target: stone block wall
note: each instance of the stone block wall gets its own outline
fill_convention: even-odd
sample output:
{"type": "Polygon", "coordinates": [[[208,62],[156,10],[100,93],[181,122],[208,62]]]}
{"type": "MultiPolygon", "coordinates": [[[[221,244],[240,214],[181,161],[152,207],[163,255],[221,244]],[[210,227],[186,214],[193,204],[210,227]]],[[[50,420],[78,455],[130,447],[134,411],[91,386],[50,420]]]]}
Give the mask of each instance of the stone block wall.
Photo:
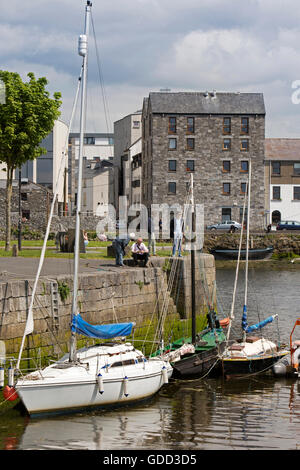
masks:
{"type": "MultiPolygon", "coordinates": [[[[178,320],[189,316],[191,307],[190,286],[190,261],[188,256],[181,259],[176,258],[176,273],[174,279],[181,283],[174,282],[171,290],[169,265],[166,259],[161,258],[151,261],[153,267],[145,268],[125,268],[118,271],[108,271],[80,274],[79,281],[78,301],[80,311],[86,321],[93,324],[132,321],[136,323],[135,336],[138,336],[139,328],[148,326],[151,321],[155,322],[163,315],[174,315],[178,320]]],[[[34,320],[34,332],[26,338],[24,356],[32,354],[32,350],[40,348],[48,354],[56,354],[61,355],[62,349],[66,350],[69,341],[72,298],[72,276],[59,276],[54,279],[41,278],[38,284],[36,299],[33,310],[34,320]],[[56,310],[51,293],[51,282],[68,286],[69,293],[63,301],[59,295],[56,310]]],[[[25,326],[34,280],[17,280],[4,283],[0,283],[0,340],[5,341],[8,354],[17,355],[19,350],[25,326]]],[[[200,305],[206,302],[203,286],[202,275],[206,275],[205,288],[210,292],[209,296],[213,295],[215,276],[214,259],[212,255],[201,254],[201,260],[196,263],[196,274],[197,308],[200,312],[200,305]]]]}

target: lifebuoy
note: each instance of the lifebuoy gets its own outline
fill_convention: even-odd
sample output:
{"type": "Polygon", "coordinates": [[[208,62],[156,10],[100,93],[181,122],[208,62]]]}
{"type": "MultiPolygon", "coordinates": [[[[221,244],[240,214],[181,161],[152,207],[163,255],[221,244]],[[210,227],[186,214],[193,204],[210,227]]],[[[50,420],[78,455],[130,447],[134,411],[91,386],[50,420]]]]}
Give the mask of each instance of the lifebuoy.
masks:
{"type": "Polygon", "coordinates": [[[3,390],[3,395],[6,400],[11,401],[15,401],[18,397],[18,395],[14,387],[9,387],[11,386],[6,385],[3,390]]]}

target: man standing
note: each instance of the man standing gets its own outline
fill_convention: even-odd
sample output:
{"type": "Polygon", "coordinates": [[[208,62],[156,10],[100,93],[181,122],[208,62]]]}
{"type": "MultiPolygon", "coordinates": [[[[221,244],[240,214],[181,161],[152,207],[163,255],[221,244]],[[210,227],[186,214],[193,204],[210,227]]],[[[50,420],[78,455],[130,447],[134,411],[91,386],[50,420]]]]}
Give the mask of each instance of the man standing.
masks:
{"type": "Polygon", "coordinates": [[[144,263],[144,267],[148,266],[147,265],[148,260],[149,256],[149,252],[148,248],[144,245],[142,238],[138,238],[136,242],[136,243],[133,244],[132,249],[132,255],[134,259],[134,264],[137,265],[138,260],[142,260],[144,263]]]}
{"type": "Polygon", "coordinates": [[[171,232],[173,228],[173,243],[172,256],[174,257],[176,253],[177,249],[178,251],[178,256],[182,258],[181,251],[181,247],[183,235],[183,221],[182,217],[180,213],[177,213],[176,218],[171,220],[173,220],[173,224],[171,226],[171,232]]]}
{"type": "Polygon", "coordinates": [[[156,243],[155,236],[153,220],[150,216],[148,219],[148,246],[149,254],[151,254],[151,250],[152,248],[152,253],[155,257],[156,253],[156,243]]]}
{"type": "Polygon", "coordinates": [[[125,254],[125,249],[128,244],[129,244],[130,240],[134,240],[136,234],[132,233],[128,236],[120,237],[116,237],[112,244],[114,248],[116,260],[116,266],[124,266],[123,261],[123,257],[125,254]]]}

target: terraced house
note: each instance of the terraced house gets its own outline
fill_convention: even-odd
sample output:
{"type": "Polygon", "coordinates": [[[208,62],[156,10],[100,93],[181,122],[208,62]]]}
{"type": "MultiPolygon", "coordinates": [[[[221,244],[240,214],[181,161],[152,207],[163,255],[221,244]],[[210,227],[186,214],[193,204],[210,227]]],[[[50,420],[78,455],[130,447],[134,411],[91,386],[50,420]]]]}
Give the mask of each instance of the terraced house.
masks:
{"type": "Polygon", "coordinates": [[[250,158],[252,163],[251,208],[251,228],[260,228],[265,225],[264,196],[264,152],[265,130],[265,109],[263,95],[259,93],[159,92],[152,92],[144,99],[142,115],[143,128],[142,145],[143,177],[142,202],[149,208],[153,204],[181,204],[185,202],[191,173],[193,171],[195,202],[204,204],[205,224],[220,222],[227,219],[242,221],[243,208],[250,158]]]}

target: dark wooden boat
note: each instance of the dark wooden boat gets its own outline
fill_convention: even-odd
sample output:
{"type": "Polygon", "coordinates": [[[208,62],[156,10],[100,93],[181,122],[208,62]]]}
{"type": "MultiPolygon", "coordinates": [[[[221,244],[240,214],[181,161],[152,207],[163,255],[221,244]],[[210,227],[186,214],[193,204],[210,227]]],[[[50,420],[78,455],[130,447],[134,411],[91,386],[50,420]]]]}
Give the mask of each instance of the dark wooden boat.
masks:
{"type": "MultiPolygon", "coordinates": [[[[264,259],[272,255],[273,251],[273,247],[266,247],[268,248],[256,249],[249,249],[248,256],[248,260],[264,259]]],[[[215,250],[211,250],[211,252],[216,258],[231,259],[233,260],[238,259],[238,255],[239,251],[238,249],[217,249],[215,250]]],[[[246,250],[241,250],[240,259],[245,260],[246,258],[246,250]]]]}
{"type": "MultiPolygon", "coordinates": [[[[210,375],[218,375],[221,371],[221,364],[218,359],[220,354],[224,351],[226,338],[221,328],[214,331],[212,330],[202,336],[201,341],[195,344],[195,352],[186,354],[179,359],[178,361],[170,362],[173,368],[173,378],[183,379],[194,378],[199,378],[210,375]],[[217,334],[218,342],[214,339],[217,334]]],[[[175,350],[184,344],[184,340],[181,339],[173,343],[171,350],[175,350]]]]}
{"type": "Polygon", "coordinates": [[[223,375],[228,378],[248,375],[260,373],[270,371],[273,366],[282,358],[288,354],[289,351],[283,350],[272,353],[266,354],[243,358],[239,357],[234,358],[234,357],[229,358],[223,357],[222,363],[223,371],[223,375]]]}

